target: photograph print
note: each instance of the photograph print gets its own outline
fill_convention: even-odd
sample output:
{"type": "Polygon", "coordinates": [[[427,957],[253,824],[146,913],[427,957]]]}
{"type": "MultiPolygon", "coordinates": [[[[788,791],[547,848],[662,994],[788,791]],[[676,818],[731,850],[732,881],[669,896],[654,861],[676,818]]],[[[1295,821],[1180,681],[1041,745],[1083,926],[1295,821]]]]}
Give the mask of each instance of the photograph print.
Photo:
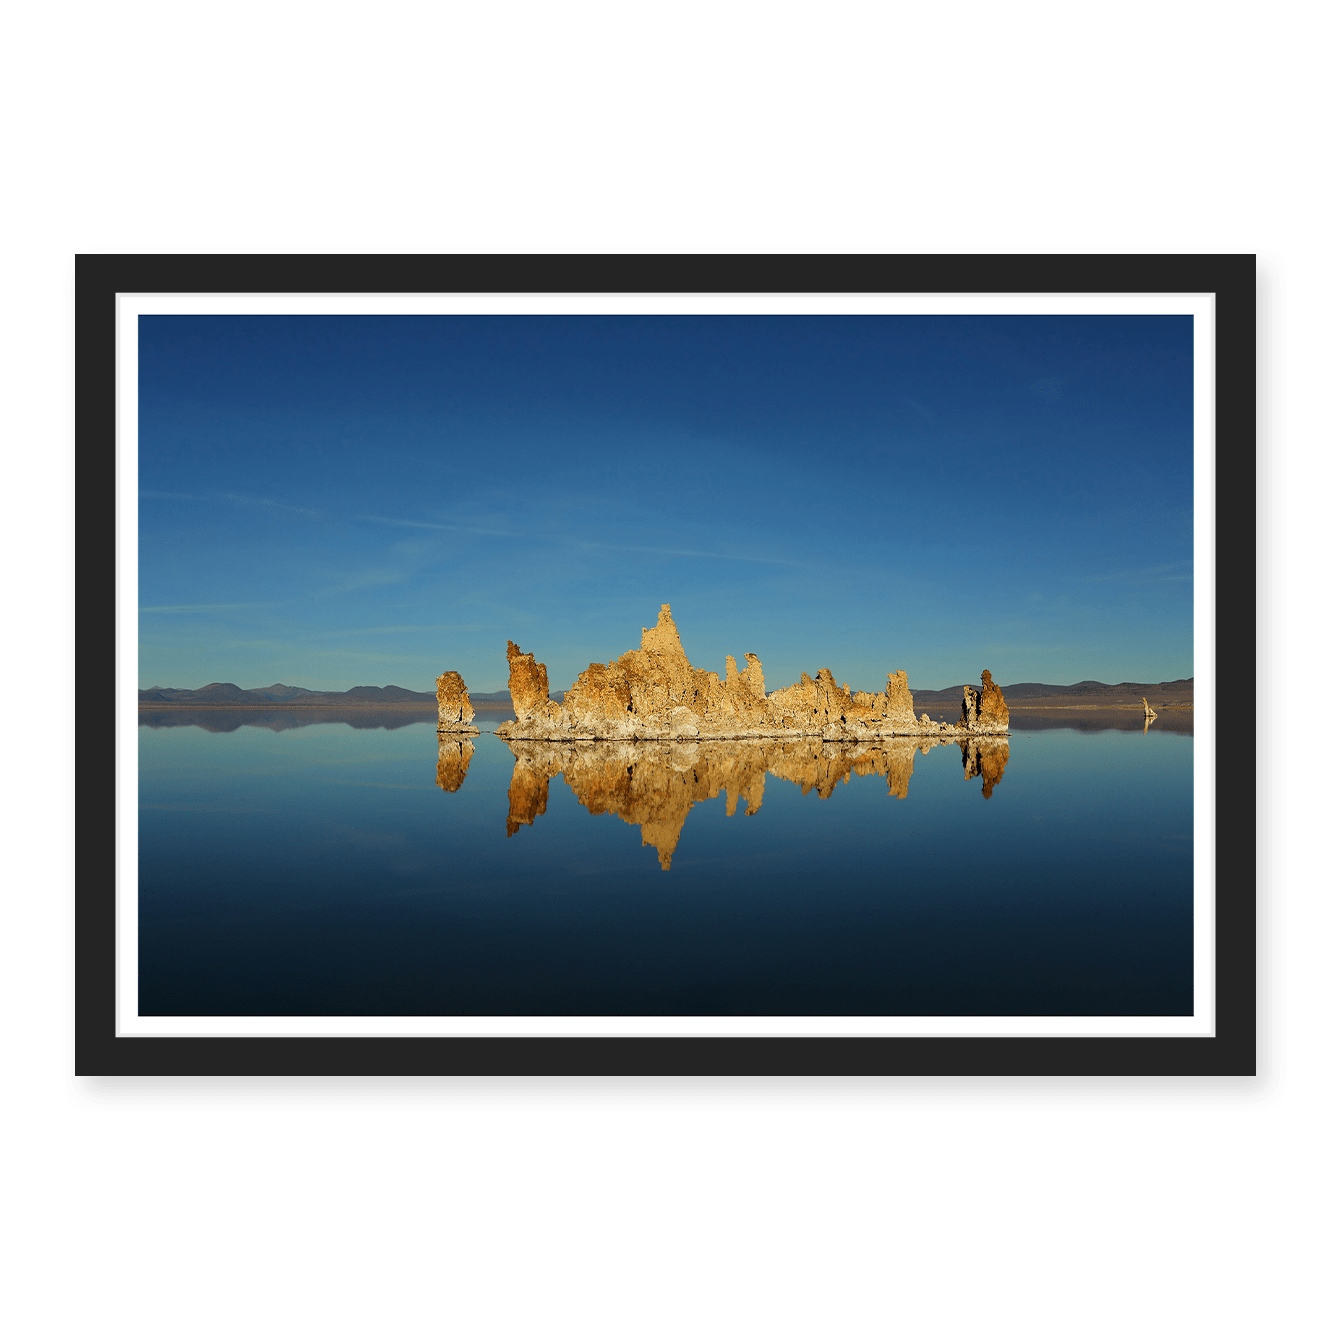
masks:
{"type": "Polygon", "coordinates": [[[1199,1039],[1214,1036],[1214,303],[1211,295],[736,293],[714,293],[136,294],[117,301],[119,558],[120,610],[119,742],[135,784],[119,828],[117,1035],[123,1038],[340,1040],[692,1042],[1199,1039]]]}

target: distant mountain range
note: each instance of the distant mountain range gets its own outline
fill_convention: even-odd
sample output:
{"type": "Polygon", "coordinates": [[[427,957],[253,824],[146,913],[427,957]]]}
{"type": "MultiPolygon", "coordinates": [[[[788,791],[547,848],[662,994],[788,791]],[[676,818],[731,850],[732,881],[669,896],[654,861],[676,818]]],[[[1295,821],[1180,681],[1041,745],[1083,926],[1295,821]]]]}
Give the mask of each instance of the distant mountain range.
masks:
{"type": "MultiPolygon", "coordinates": [[[[327,708],[391,707],[436,708],[436,694],[414,691],[395,686],[357,686],[345,691],[320,691],[278,683],[264,687],[243,689],[232,683],[212,683],[198,689],[183,689],[156,685],[138,692],[139,706],[270,708],[316,707],[327,708]]],[[[476,707],[512,707],[508,689],[498,692],[469,694],[476,707]]],[[[562,701],[563,692],[550,694],[557,701],[562,701]]]]}
{"type": "MultiPolygon", "coordinates": [[[[1030,682],[1007,685],[1000,684],[1005,699],[1009,705],[1034,705],[1042,702],[1054,707],[1139,704],[1141,697],[1153,695],[1164,703],[1192,702],[1194,678],[1156,683],[1127,682],[1111,685],[1095,681],[1084,681],[1070,685],[1058,685],[1030,682]]],[[[964,685],[956,685],[942,690],[912,690],[916,709],[960,707],[964,685]]]]}
{"type": "Polygon", "coordinates": [[[305,707],[309,706],[330,707],[395,706],[436,707],[435,694],[411,691],[397,686],[358,686],[342,692],[320,691],[280,684],[245,690],[232,683],[213,683],[199,689],[182,689],[158,686],[139,690],[139,705],[185,705],[197,707],[305,707]]]}
{"type": "MultiPolygon", "coordinates": [[[[327,708],[392,707],[432,708],[437,705],[435,694],[412,691],[396,686],[358,686],[342,692],[320,691],[278,683],[267,687],[243,689],[233,683],[213,683],[197,690],[156,686],[139,690],[139,705],[166,706],[267,708],[318,707],[327,708]]],[[[1141,696],[1155,695],[1161,703],[1191,702],[1193,693],[1193,678],[1157,683],[1127,682],[1111,685],[1089,680],[1068,686],[1028,682],[1001,687],[1008,704],[1033,705],[1042,702],[1055,706],[1110,706],[1137,703],[1141,696]]],[[[956,685],[942,690],[913,690],[916,709],[959,708],[964,685],[956,685]]],[[[511,708],[509,690],[495,692],[470,694],[473,706],[511,708]]],[[[553,692],[550,697],[561,703],[564,692],[553,692]]]]}

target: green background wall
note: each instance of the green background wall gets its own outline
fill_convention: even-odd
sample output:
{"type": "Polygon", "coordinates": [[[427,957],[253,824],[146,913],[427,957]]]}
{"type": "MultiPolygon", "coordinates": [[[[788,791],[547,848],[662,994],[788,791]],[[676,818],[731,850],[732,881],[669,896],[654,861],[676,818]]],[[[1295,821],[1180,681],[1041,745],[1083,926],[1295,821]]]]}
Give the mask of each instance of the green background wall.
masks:
{"type": "MultiPolygon", "coordinates": [[[[7,21],[4,319],[8,697],[50,692],[60,663],[60,277],[65,254],[88,243],[1262,243],[1283,251],[1291,275],[1293,428],[1294,710],[1310,708],[1310,661],[1323,654],[1323,545],[1309,520],[1327,481],[1318,402],[1326,365],[1323,19],[1303,4],[757,4],[150,4],[48,4],[7,21]]],[[[51,716],[19,704],[10,713],[2,979],[8,1023],[4,1100],[8,1292],[18,1325],[900,1326],[1302,1325],[1311,1319],[1311,1231],[1325,1194],[1325,876],[1313,860],[1310,754],[1295,759],[1293,894],[1293,1080],[1284,1107],[1262,1116],[91,1116],[67,1108],[60,1089],[60,758],[51,716]]],[[[106,727],[83,709],[70,735],[69,761],[109,763],[106,727]]],[[[1266,575],[1281,594],[1282,533],[1272,525],[1266,575]]],[[[1283,772],[1274,760],[1252,786],[1278,804],[1283,772]]],[[[1257,682],[1267,698],[1286,688],[1276,673],[1257,682]]],[[[79,668],[106,668],[86,641],[79,668]]]]}

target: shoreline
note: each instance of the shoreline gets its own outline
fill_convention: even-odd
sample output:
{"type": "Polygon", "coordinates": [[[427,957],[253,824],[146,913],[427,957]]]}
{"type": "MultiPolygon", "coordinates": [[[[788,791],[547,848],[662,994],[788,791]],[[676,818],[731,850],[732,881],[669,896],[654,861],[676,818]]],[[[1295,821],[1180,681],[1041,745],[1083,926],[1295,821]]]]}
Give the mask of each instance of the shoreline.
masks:
{"type": "MultiPolygon", "coordinates": [[[[1089,704],[1053,704],[1044,705],[1007,705],[1010,712],[1026,711],[1100,710],[1107,711],[1126,711],[1144,714],[1141,706],[1124,704],[1098,705],[1089,704]]],[[[1167,711],[1193,711],[1193,703],[1160,703],[1155,709],[1158,714],[1167,711]]]]}
{"type": "MultiPolygon", "coordinates": [[[[170,702],[139,702],[138,707],[140,711],[178,710],[183,711],[246,711],[250,712],[273,711],[377,711],[437,715],[437,705],[433,703],[410,704],[398,703],[374,703],[322,705],[292,703],[250,704],[170,702]]],[[[473,704],[475,712],[490,711],[507,712],[513,710],[506,706],[477,706],[473,704]]]]}
{"type": "MultiPolygon", "coordinates": [[[[436,703],[368,702],[322,704],[301,702],[239,703],[200,703],[185,701],[140,702],[136,705],[142,710],[383,710],[432,712],[436,710],[436,703]]],[[[1138,704],[1118,703],[1063,703],[1052,701],[1047,703],[1025,701],[1007,704],[1009,710],[1143,710],[1138,704]]],[[[477,702],[472,698],[471,705],[475,711],[512,711],[511,703],[477,702]]],[[[1189,710],[1194,707],[1192,701],[1157,702],[1157,710],[1189,710]]],[[[915,706],[931,705],[925,701],[915,706]]]]}

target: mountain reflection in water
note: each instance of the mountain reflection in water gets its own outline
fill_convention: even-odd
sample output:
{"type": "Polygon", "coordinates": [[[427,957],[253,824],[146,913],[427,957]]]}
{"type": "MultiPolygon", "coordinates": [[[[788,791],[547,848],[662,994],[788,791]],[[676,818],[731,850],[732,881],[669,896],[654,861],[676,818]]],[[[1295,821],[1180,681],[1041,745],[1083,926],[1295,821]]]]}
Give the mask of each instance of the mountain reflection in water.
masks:
{"type": "Polygon", "coordinates": [[[138,714],[138,726],[154,729],[194,727],[215,733],[232,733],[242,728],[262,728],[280,732],[316,726],[339,724],[355,729],[393,730],[419,724],[434,723],[434,712],[405,707],[371,707],[323,710],[311,707],[289,710],[275,708],[251,709],[236,707],[193,709],[183,707],[155,709],[141,707],[138,714]]]}
{"type": "MultiPolygon", "coordinates": [[[[531,824],[546,811],[550,778],[559,774],[592,815],[608,813],[641,828],[643,844],[656,848],[662,870],[667,871],[692,805],[725,795],[727,816],[734,815],[742,798],[748,817],[761,809],[767,773],[800,786],[805,795],[815,790],[821,799],[829,799],[836,786],[856,777],[883,776],[890,796],[906,799],[916,753],[944,746],[958,746],[964,780],[981,779],[983,797],[988,799],[1001,779],[1010,753],[1006,737],[982,737],[955,741],[908,738],[885,739],[872,743],[837,743],[819,739],[680,742],[668,741],[567,743],[526,740],[507,743],[515,759],[509,790],[508,836],[531,824]]],[[[471,742],[440,736],[437,784],[450,791],[459,789],[474,749],[471,742]]]]}

